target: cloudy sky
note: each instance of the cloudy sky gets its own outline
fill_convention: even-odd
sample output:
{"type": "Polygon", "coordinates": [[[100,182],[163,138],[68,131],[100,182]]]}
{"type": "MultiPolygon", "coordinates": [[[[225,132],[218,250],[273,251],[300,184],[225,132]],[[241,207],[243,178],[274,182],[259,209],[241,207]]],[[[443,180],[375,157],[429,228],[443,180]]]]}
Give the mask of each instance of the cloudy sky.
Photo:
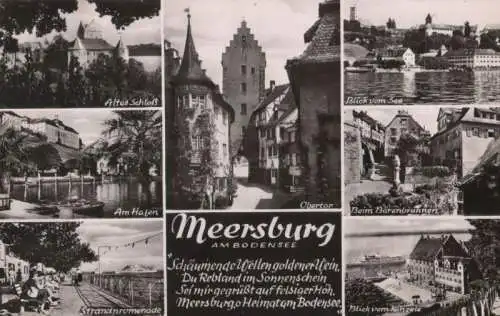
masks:
{"type": "Polygon", "coordinates": [[[322,0],[226,0],[169,0],[165,6],[164,31],[165,36],[182,55],[184,48],[187,23],[185,8],[190,8],[193,34],[196,48],[202,60],[202,66],[207,69],[207,74],[222,87],[222,76],[221,55],[244,18],[247,22],[248,26],[265,52],[267,58],[266,81],[266,88],[270,80],[275,80],[277,84],[289,82],[285,69],[286,60],[301,54],[305,48],[303,40],[303,33],[316,21],[318,13],[318,5],[322,0]]]}
{"type": "Polygon", "coordinates": [[[461,230],[467,230],[473,227],[464,218],[449,218],[438,219],[432,218],[400,218],[385,218],[381,219],[373,218],[365,218],[347,219],[344,221],[346,234],[365,234],[385,232],[420,232],[422,231],[444,233],[448,231],[461,230]]]}
{"type": "MultiPolygon", "coordinates": [[[[433,134],[437,132],[437,118],[439,111],[439,107],[434,107],[428,106],[424,108],[413,109],[415,108],[405,108],[409,113],[420,125],[433,134]]],[[[387,108],[382,109],[373,107],[363,108],[362,110],[367,112],[370,116],[380,122],[385,126],[388,125],[397,113],[400,108],[395,107],[387,108]]],[[[359,107],[356,111],[360,111],[359,107]]]]}
{"type": "MultiPolygon", "coordinates": [[[[97,221],[89,220],[84,222],[78,229],[79,237],[84,241],[90,243],[91,248],[97,253],[97,246],[118,246],[126,244],[160,233],[160,234],[150,240],[146,246],[144,243],[136,244],[132,249],[131,247],[114,250],[108,252],[101,257],[101,267],[102,271],[112,271],[121,270],[124,266],[138,264],[153,266],[158,269],[163,269],[163,255],[164,249],[163,238],[163,225],[162,221],[155,220],[135,221],[97,221]]],[[[84,263],[81,267],[81,271],[95,271],[98,267],[98,262],[93,263],[84,263]]]]}
{"type": "Polygon", "coordinates": [[[105,128],[103,124],[105,121],[114,117],[112,110],[104,109],[85,109],[85,113],[83,116],[81,109],[62,110],[46,109],[38,109],[36,110],[16,110],[15,112],[20,115],[27,116],[31,118],[46,118],[53,119],[57,117],[65,124],[71,127],[80,133],[80,137],[85,145],[88,145],[100,138],[102,132],[105,128]]]}
{"type": "MultiPolygon", "coordinates": [[[[117,29],[111,22],[111,17],[105,16],[101,18],[95,10],[95,5],[85,0],[78,0],[78,10],[71,14],[66,14],[67,31],[62,34],[65,39],[71,41],[75,39],[78,27],[81,21],[85,24],[95,20],[102,28],[103,32],[103,36],[110,44],[115,45],[118,41],[120,37],[117,29]]],[[[127,45],[131,45],[151,43],[161,44],[161,19],[159,16],[153,18],[140,20],[133,23],[127,27],[122,31],[122,38],[127,45]]],[[[21,41],[41,41],[33,35],[25,33],[17,37],[21,41]]],[[[53,32],[45,37],[50,41],[57,33],[53,32]]]]}
{"type": "Polygon", "coordinates": [[[465,21],[469,21],[473,25],[481,26],[485,24],[492,24],[499,23],[498,14],[498,10],[492,9],[498,7],[498,0],[400,0],[396,1],[392,0],[345,0],[343,3],[343,17],[348,19],[350,15],[350,7],[354,5],[357,9],[358,20],[365,24],[378,25],[385,25],[389,17],[394,18],[398,27],[407,28],[425,23],[425,18],[429,12],[433,18],[433,23],[452,24],[462,25],[465,21]]]}

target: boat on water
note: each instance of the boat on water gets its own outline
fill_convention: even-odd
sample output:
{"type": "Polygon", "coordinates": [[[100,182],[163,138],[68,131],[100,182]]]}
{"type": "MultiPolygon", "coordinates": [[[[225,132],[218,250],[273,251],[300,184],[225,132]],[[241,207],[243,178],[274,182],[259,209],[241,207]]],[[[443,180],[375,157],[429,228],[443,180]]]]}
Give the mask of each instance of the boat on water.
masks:
{"type": "Polygon", "coordinates": [[[41,215],[53,216],[57,215],[60,211],[60,210],[57,206],[52,203],[48,201],[40,201],[40,204],[36,207],[35,207],[34,211],[41,215]]]}
{"type": "Polygon", "coordinates": [[[364,266],[380,265],[397,264],[402,264],[406,262],[406,259],[402,256],[389,256],[369,255],[365,255],[363,260],[350,264],[348,265],[352,267],[357,266],[359,267],[364,266]]]}
{"type": "Polygon", "coordinates": [[[376,71],[375,68],[369,67],[346,67],[345,70],[346,72],[355,73],[372,73],[376,71]]]}
{"type": "Polygon", "coordinates": [[[103,212],[105,203],[103,202],[84,199],[69,199],[59,204],[59,206],[71,209],[75,213],[86,215],[91,214],[99,214],[103,212]]]}

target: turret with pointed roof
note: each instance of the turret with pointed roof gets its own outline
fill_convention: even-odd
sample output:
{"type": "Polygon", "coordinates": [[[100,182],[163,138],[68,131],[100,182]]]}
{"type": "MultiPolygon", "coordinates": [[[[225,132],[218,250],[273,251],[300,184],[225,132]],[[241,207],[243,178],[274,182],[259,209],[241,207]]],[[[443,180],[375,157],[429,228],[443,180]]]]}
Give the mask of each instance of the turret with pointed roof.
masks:
{"type": "Polygon", "coordinates": [[[121,37],[120,39],[116,46],[116,49],[118,53],[118,55],[122,58],[127,62],[129,61],[129,50],[127,46],[124,43],[121,37]]]}
{"type": "Polygon", "coordinates": [[[191,16],[192,15],[188,14],[188,22],[187,33],[184,51],[181,64],[178,72],[174,79],[175,83],[196,83],[212,87],[215,87],[215,85],[211,79],[207,76],[205,72],[202,68],[200,59],[198,54],[196,50],[192,34],[191,25],[191,16]]]}

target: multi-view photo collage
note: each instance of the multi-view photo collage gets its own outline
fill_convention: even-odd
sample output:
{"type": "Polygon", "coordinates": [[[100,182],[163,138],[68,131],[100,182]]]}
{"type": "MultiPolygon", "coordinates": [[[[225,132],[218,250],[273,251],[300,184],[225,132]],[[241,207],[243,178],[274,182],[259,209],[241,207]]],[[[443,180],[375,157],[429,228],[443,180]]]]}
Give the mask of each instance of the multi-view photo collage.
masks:
{"type": "Polygon", "coordinates": [[[359,316],[500,316],[500,20],[496,0],[211,0],[0,0],[0,315],[34,315],[77,316],[82,315],[255,316],[259,315],[314,316],[346,315],[359,316]]]}

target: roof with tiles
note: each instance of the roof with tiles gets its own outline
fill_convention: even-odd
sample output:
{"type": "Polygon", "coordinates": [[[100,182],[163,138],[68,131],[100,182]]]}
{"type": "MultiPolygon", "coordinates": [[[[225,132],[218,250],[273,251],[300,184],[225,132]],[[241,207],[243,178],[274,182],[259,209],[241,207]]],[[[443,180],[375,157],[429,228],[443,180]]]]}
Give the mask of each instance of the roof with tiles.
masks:
{"type": "Polygon", "coordinates": [[[415,246],[409,257],[409,258],[414,260],[429,261],[433,261],[438,253],[442,246],[442,242],[441,238],[434,238],[426,237],[422,236],[415,246]]]}
{"type": "Polygon", "coordinates": [[[282,84],[284,85],[279,85],[274,87],[274,89],[266,89],[265,93],[266,97],[261,101],[254,111],[255,112],[256,112],[264,108],[271,103],[277,98],[283,94],[290,86],[289,84],[282,84]]]}
{"type": "Polygon", "coordinates": [[[313,25],[304,35],[304,40],[308,45],[302,55],[290,61],[292,63],[320,63],[325,62],[340,61],[340,27],[339,23],[340,15],[340,0],[328,0],[320,4],[319,9],[319,18],[313,25]]]}

